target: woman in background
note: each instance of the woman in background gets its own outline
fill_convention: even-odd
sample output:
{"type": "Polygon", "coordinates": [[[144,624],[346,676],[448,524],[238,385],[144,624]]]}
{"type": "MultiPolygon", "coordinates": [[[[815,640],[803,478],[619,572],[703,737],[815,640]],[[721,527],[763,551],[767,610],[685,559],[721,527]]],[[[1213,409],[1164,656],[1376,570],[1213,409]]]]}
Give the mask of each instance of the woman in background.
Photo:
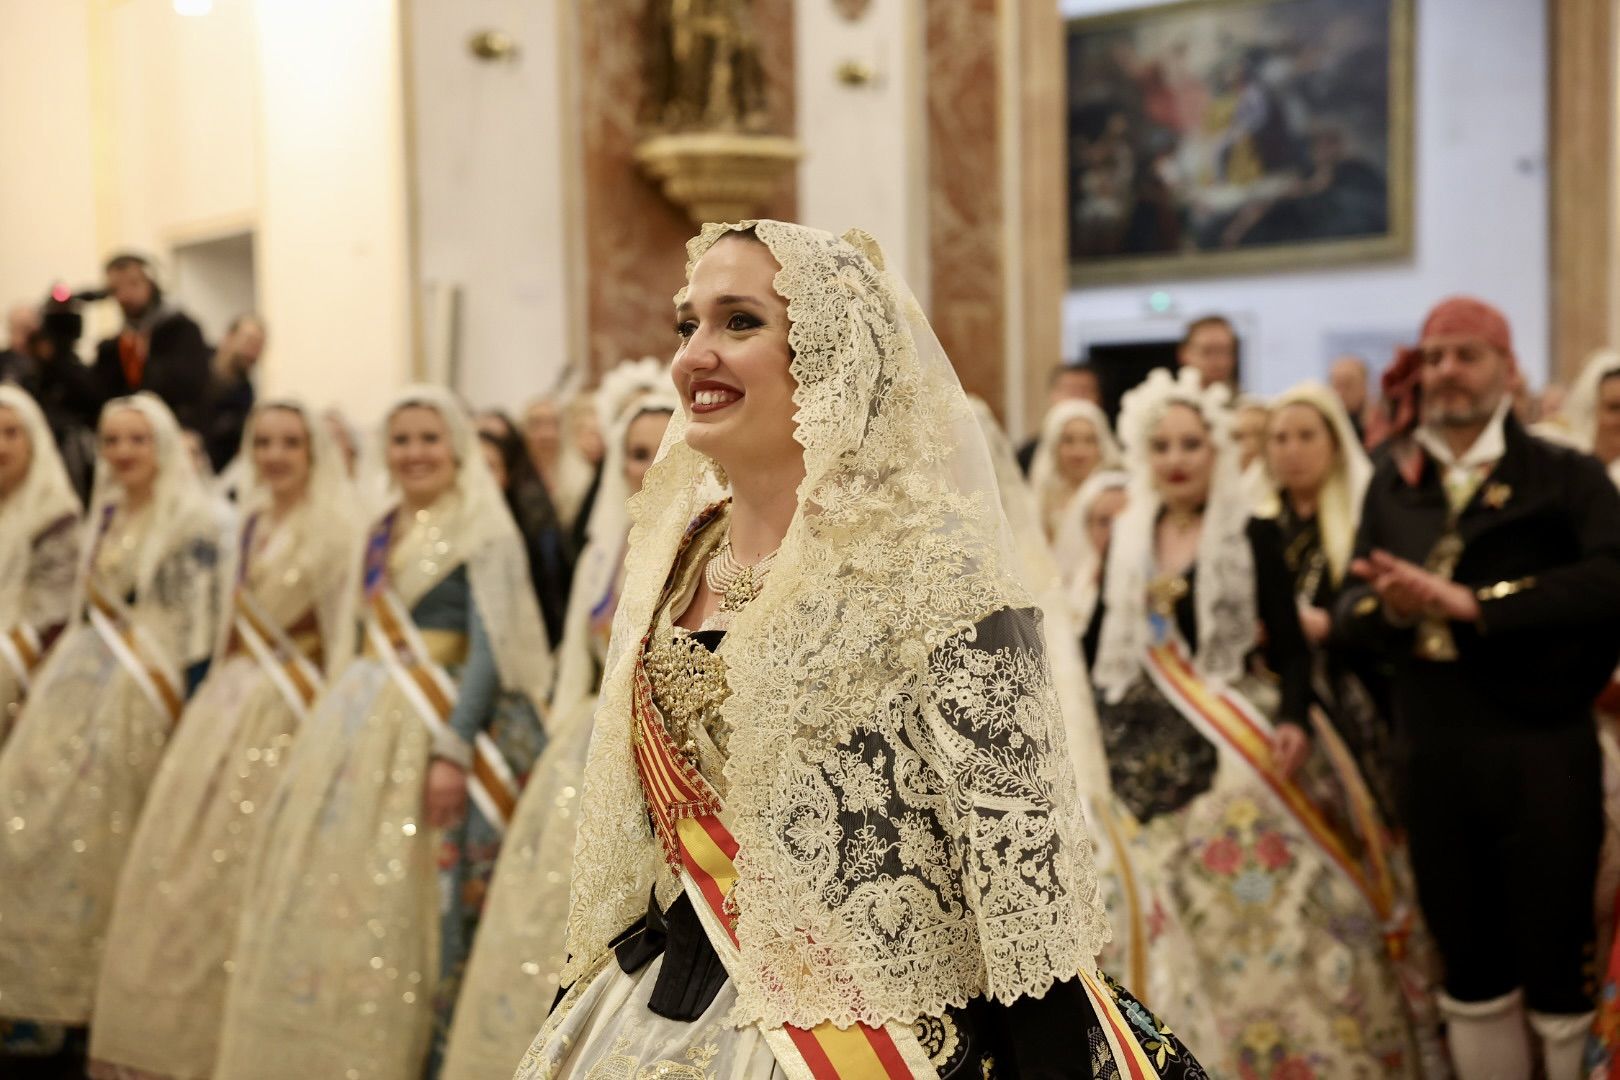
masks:
{"type": "Polygon", "coordinates": [[[456,1013],[444,1069],[443,1080],[477,1080],[514,1068],[556,998],[563,961],[569,883],[583,774],[612,619],[618,603],[629,523],[626,502],[638,492],[678,403],[670,387],[665,365],[653,360],[624,363],[604,377],[599,398],[610,412],[603,484],[591,518],[590,539],[578,565],[565,636],[558,652],[558,677],[552,697],[553,735],[525,787],[495,877],[456,1013]]]}
{"type": "Polygon", "coordinates": [[[486,410],[477,417],[478,432],[491,468],[525,544],[530,574],[549,641],[555,644],[561,640],[574,567],[575,550],[548,494],[525,450],[523,441],[510,419],[498,410],[486,410]]]}
{"type": "Polygon", "coordinates": [[[449,391],[417,386],[401,393],[384,416],[384,452],[395,503],[369,531],[361,564],[366,647],[321,697],[261,814],[249,871],[215,1078],[262,1080],[353,1076],[369,1080],[416,1080],[446,1024],[490,869],[516,799],[518,779],[540,747],[537,708],[551,673],[547,644],[529,584],[522,542],[491,475],[467,414],[449,391]]]}
{"type": "MultiPolygon", "coordinates": [[[[1054,405],[1043,420],[1030,469],[1030,485],[1034,490],[1043,531],[1048,543],[1055,542],[1062,522],[1078,489],[1097,468],[1113,468],[1117,464],[1119,451],[1106,417],[1098,406],[1085,400],[1068,400],[1054,405]]],[[[1059,569],[1066,581],[1072,570],[1060,554],[1059,569]]]]}
{"type": "Polygon", "coordinates": [[[33,679],[48,650],[70,618],[74,575],[79,559],[81,505],[59,454],[45,417],[31,396],[14,386],[0,384],[0,745],[3,745],[33,679]]]}
{"type": "Polygon", "coordinates": [[[1310,655],[1300,628],[1293,586],[1275,523],[1249,519],[1223,386],[1204,389],[1196,372],[1185,368],[1178,378],[1157,370],[1125,397],[1120,422],[1131,477],[1126,508],[1115,523],[1103,585],[1086,641],[1114,796],[1136,821],[1128,849],[1163,904],[1147,949],[1148,995],[1179,1018],[1212,1068],[1225,1076],[1307,1075],[1366,1078],[1416,1075],[1418,1063],[1401,993],[1385,950],[1383,931],[1395,905],[1386,882],[1322,804],[1309,731],[1310,655]],[[1275,681],[1258,677],[1252,666],[1263,657],[1275,681]]]}
{"type": "Polygon", "coordinates": [[[250,416],[239,455],[248,467],[241,525],[229,549],[229,593],[211,671],[190,702],[155,780],[126,862],[108,932],[91,1042],[92,1075],[118,1080],[212,1076],[245,875],[244,863],[251,831],[316,695],[353,652],[358,533],[352,522],[353,492],[342,455],[316,414],[296,402],[281,400],[258,406],[250,416]]]}
{"type": "Polygon", "coordinates": [[[72,608],[74,620],[43,666],[14,732],[0,752],[0,823],[0,901],[0,1016],[77,1027],[89,1022],[116,883],[153,777],[187,698],[207,668],[217,628],[221,537],[209,498],[195,475],[174,416],[157,397],[144,393],[111,401],[99,423],[100,457],[72,608]]]}

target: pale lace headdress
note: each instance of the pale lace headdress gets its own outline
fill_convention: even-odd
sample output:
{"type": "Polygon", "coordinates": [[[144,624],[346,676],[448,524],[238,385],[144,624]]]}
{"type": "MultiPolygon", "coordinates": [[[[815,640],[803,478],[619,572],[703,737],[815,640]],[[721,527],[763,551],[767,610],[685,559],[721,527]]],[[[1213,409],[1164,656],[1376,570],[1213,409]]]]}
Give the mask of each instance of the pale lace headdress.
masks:
{"type": "MultiPolygon", "coordinates": [[[[727,640],[728,813],[739,848],[735,1024],[911,1021],[982,994],[1002,1000],[1044,993],[1053,982],[1090,969],[1108,935],[1063,729],[1036,620],[1007,611],[1031,607],[982,437],[951,366],[915,300],[866,233],[831,234],[791,224],[764,221],[708,226],[688,246],[688,271],[721,236],[750,228],[780,264],[773,288],[787,301],[798,429],[806,470],[793,520],[763,592],[732,621],[727,640]],[[979,630],[1000,616],[1000,637],[979,630]]],[[[670,882],[652,835],[631,753],[630,682],[634,660],[687,527],[701,508],[714,465],[685,442],[685,411],[672,420],[661,455],[632,504],[630,549],[585,781],[570,917],[568,982],[579,976],[645,911],[649,887],[670,882]]]]}
{"type": "MultiPolygon", "coordinates": [[[[101,411],[101,424],[115,411],[128,410],[142,414],[152,429],[157,468],[148,516],[153,525],[144,530],[135,558],[136,593],[148,591],[161,561],[178,547],[199,537],[207,537],[217,544],[223,542],[222,531],[214,503],[202,479],[198,476],[174,415],[160,398],[145,391],[111,400],[101,411]]],[[[95,547],[94,538],[101,528],[108,511],[123,499],[124,491],[111,468],[98,457],[86,525],[91,534],[81,553],[80,596],[73,610],[83,610],[82,593],[95,547]]]]}
{"type": "MultiPolygon", "coordinates": [[[[1305,382],[1280,395],[1269,403],[1270,425],[1287,405],[1307,405],[1323,417],[1336,443],[1336,451],[1330,471],[1318,498],[1317,521],[1333,584],[1342,583],[1350,562],[1363,499],[1374,469],[1361,445],[1349,416],[1337,394],[1320,382],[1305,382]]],[[[1281,487],[1270,467],[1269,456],[1263,452],[1259,460],[1263,479],[1263,491],[1255,512],[1257,517],[1276,518],[1282,511],[1281,487]]]]}
{"type": "Polygon", "coordinates": [[[1238,452],[1232,440],[1228,389],[1222,384],[1204,388],[1197,370],[1185,366],[1175,375],[1158,368],[1124,397],[1118,425],[1130,478],[1127,490],[1128,505],[1115,522],[1102,592],[1106,608],[1092,682],[1112,701],[1118,701],[1141,676],[1144,653],[1149,644],[1146,589],[1153,574],[1154,531],[1163,503],[1150,477],[1149,446],[1154,429],[1172,405],[1186,405],[1203,417],[1215,446],[1215,462],[1203,518],[1197,558],[1196,608],[1199,641],[1190,643],[1195,668],[1217,686],[1231,683],[1243,674],[1244,662],[1258,638],[1253,558],[1245,531],[1250,511],[1238,467],[1238,452]]]}
{"type": "Polygon", "coordinates": [[[1590,454],[1596,441],[1597,417],[1601,385],[1609,377],[1620,373],[1620,352],[1610,348],[1595,350],[1590,355],[1571,389],[1562,412],[1570,436],[1579,448],[1590,454]]]}
{"type": "Polygon", "coordinates": [[[596,660],[589,641],[592,610],[607,600],[616,583],[629,526],[628,489],[624,476],[625,438],[631,422],[645,413],[659,411],[673,414],[679,410],[679,401],[670,379],[668,365],[650,357],[622,363],[604,376],[596,400],[602,412],[605,451],[601,479],[587,528],[587,543],[576,565],[563,632],[557,655],[557,681],[551,697],[560,714],[595,692],[596,660]]]}
{"type": "MultiPolygon", "coordinates": [[[[252,460],[255,424],[269,410],[289,410],[301,419],[309,441],[310,473],[303,499],[278,526],[300,547],[301,560],[319,575],[312,589],[323,649],[323,666],[328,677],[340,669],[352,653],[356,640],[354,629],[364,519],[355,513],[359,491],[350,477],[342,450],[324,418],[299,400],[282,397],[257,403],[247,421],[236,461],[242,464],[238,525],[226,558],[225,591],[227,607],[241,567],[243,531],[255,513],[269,509],[272,498],[252,460]]],[[[233,621],[228,615],[221,623],[219,656],[229,641],[233,621]]]]}
{"type": "Polygon", "coordinates": [[[34,542],[42,530],[69,515],[77,516],[82,508],[62,461],[46,419],[31,395],[10,384],[0,386],[0,406],[16,413],[32,448],[28,473],[12,493],[0,501],[0,630],[22,616],[29,564],[34,542]]]}
{"type": "MultiPolygon", "coordinates": [[[[1029,471],[1029,481],[1042,515],[1041,523],[1055,539],[1072,506],[1073,496],[1061,475],[1058,459],[1059,447],[1064,429],[1069,422],[1077,419],[1089,422],[1094,430],[1100,453],[1096,469],[1113,469],[1119,466],[1120,450],[1106,415],[1096,404],[1085,400],[1060,401],[1050,408],[1043,419],[1029,471]]],[[[1060,568],[1066,574],[1070,568],[1064,561],[1065,552],[1056,551],[1060,568]]]]}
{"type": "MultiPolygon", "coordinates": [[[[474,427],[460,399],[443,387],[421,384],[401,389],[382,416],[380,457],[386,460],[387,420],[407,406],[423,406],[437,411],[447,424],[457,465],[456,486],[462,498],[452,517],[440,526],[466,556],[471,594],[488,636],[502,688],[524,691],[537,708],[544,706],[553,676],[552,658],[529,573],[525,546],[504,498],[480,448],[474,427]]],[[[389,505],[398,505],[398,487],[389,481],[389,505]]]]}

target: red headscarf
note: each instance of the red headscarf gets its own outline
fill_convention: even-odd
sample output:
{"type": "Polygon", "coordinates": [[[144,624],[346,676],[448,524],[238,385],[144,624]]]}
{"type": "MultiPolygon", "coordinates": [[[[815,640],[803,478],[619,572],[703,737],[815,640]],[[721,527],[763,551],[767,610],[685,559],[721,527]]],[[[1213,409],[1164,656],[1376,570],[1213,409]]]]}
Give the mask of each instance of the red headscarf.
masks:
{"type": "Polygon", "coordinates": [[[1419,418],[1423,342],[1436,337],[1467,337],[1482,340],[1505,355],[1511,366],[1516,367],[1516,356],[1513,350],[1509,323],[1500,310],[1483,301],[1468,296],[1455,296],[1441,302],[1431,309],[1423,324],[1418,345],[1398,350],[1395,360],[1382,376],[1381,383],[1384,395],[1394,409],[1392,436],[1405,434],[1415,427],[1419,418]]]}

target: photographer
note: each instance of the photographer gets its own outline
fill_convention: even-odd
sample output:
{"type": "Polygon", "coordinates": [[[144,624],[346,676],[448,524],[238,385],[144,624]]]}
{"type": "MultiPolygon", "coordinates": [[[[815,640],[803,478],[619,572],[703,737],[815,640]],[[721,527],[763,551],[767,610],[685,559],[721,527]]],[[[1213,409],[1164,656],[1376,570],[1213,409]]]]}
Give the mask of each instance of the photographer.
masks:
{"type": "Polygon", "coordinates": [[[120,306],[126,323],[119,334],[99,342],[91,372],[96,412],[108,400],[147,389],[167,403],[183,427],[201,430],[206,426],[210,389],[209,348],[197,323],[181,311],[165,304],[162,291],[154,280],[149,262],[140,256],[123,252],[110,259],[105,266],[107,291],[120,306]]]}

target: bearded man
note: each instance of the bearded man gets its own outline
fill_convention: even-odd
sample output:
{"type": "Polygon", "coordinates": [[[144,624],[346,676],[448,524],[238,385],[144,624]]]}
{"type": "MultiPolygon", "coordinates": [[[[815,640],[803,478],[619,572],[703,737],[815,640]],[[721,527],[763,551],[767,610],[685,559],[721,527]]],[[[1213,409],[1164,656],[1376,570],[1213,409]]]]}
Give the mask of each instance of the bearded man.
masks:
{"type": "Polygon", "coordinates": [[[1431,310],[1416,348],[1404,350],[1383,380],[1386,395],[1395,406],[1397,439],[1368,488],[1352,567],[1364,582],[1345,591],[1336,616],[1342,640],[1384,650],[1392,662],[1397,786],[1423,913],[1444,961],[1448,1039],[1460,1080],[1530,1078],[1534,1030],[1548,1080],[1575,1080],[1594,1006],[1594,891],[1603,826],[1600,756],[1591,707],[1620,657],[1620,496],[1596,459],[1530,436],[1511,412],[1516,363],[1507,318],[1482,301],[1458,296],[1431,310]]]}

